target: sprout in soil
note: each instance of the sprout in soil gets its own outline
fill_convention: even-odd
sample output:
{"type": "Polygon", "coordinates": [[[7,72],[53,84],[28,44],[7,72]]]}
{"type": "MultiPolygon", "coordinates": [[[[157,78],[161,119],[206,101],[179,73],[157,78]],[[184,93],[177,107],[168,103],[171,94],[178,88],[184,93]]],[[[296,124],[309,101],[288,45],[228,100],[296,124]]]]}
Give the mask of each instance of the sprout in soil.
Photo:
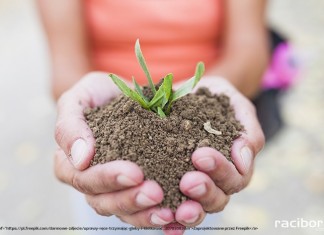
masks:
{"type": "Polygon", "coordinates": [[[135,53],[139,63],[141,66],[145,74],[148,81],[149,86],[153,94],[153,98],[150,100],[144,95],[140,86],[133,77],[133,82],[135,90],[133,90],[126,85],[117,75],[113,74],[109,74],[109,76],[118,87],[122,91],[124,95],[132,99],[140,104],[144,108],[152,111],[158,114],[162,118],[166,117],[170,113],[173,102],[178,99],[190,93],[196,85],[202,76],[204,72],[204,62],[198,62],[196,66],[195,75],[191,78],[182,84],[180,88],[173,92],[172,88],[173,74],[167,74],[163,79],[163,81],[157,91],[151,77],[150,73],[148,69],[143,55],[140,46],[138,38],[135,45],[135,53]]]}

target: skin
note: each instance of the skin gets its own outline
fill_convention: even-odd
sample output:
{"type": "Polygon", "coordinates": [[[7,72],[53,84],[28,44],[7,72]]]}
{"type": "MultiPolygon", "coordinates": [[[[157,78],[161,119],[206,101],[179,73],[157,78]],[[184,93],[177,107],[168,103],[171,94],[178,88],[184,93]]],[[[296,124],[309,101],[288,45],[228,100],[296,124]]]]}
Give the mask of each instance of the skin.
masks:
{"type": "Polygon", "coordinates": [[[264,145],[264,137],[256,116],[255,108],[248,99],[255,96],[258,92],[261,75],[265,68],[268,56],[266,36],[263,15],[266,1],[256,0],[226,0],[226,25],[224,33],[224,49],[221,57],[217,64],[207,72],[205,77],[198,83],[197,87],[206,86],[214,93],[224,93],[228,95],[235,110],[237,119],[245,126],[245,130],[241,137],[235,140],[231,153],[234,164],[227,161],[223,155],[214,149],[208,148],[197,149],[192,156],[193,163],[199,171],[186,173],[180,183],[180,190],[192,199],[180,205],[176,212],[172,213],[169,209],[156,207],[163,199],[163,193],[161,187],[154,181],[144,181],[143,173],[138,166],[133,163],[125,161],[116,161],[88,168],[90,162],[94,154],[94,138],[84,119],[83,112],[84,108],[99,106],[110,101],[120,93],[117,87],[106,77],[106,73],[94,72],[89,73],[92,69],[88,54],[87,39],[82,18],[82,8],[78,0],[63,1],[39,0],[38,4],[48,37],[53,67],[52,90],[53,98],[59,99],[57,104],[58,116],[55,131],[55,137],[59,147],[55,155],[55,175],[63,182],[70,185],[85,194],[88,202],[98,214],[106,216],[116,215],[123,221],[135,226],[146,227],[163,226],[165,234],[182,234],[183,230],[167,230],[171,226],[195,226],[201,223],[207,213],[214,213],[223,210],[232,194],[238,192],[246,187],[252,175],[255,157],[264,145]]]}
{"type": "Polygon", "coordinates": [[[70,1],[58,0],[54,1],[48,0],[37,0],[37,4],[44,27],[45,31],[47,35],[52,65],[51,91],[54,99],[57,100],[63,92],[71,87],[83,76],[87,73],[93,71],[89,54],[88,42],[87,40],[84,21],[82,17],[82,5],[80,0],[68,0],[70,1]]]}
{"type": "MultiPolygon", "coordinates": [[[[196,88],[208,85],[212,93],[224,93],[231,97],[231,103],[236,111],[236,118],[245,126],[245,130],[241,137],[234,141],[231,154],[234,164],[230,163],[221,153],[211,148],[199,148],[192,155],[192,162],[199,171],[189,172],[184,175],[180,183],[180,190],[192,199],[180,205],[174,214],[168,209],[164,208],[160,209],[156,206],[163,200],[163,193],[161,187],[154,181],[143,181],[143,173],[136,164],[126,161],[115,161],[88,168],[90,162],[94,154],[94,138],[84,119],[83,112],[84,108],[98,106],[108,102],[120,93],[117,87],[112,85],[112,81],[106,78],[106,73],[92,73],[87,75],[71,89],[63,94],[58,102],[58,116],[55,137],[60,147],[57,151],[55,157],[55,174],[61,181],[70,185],[86,195],[89,205],[93,207],[98,214],[106,216],[116,215],[123,221],[139,227],[165,226],[165,229],[169,226],[195,226],[201,223],[207,213],[214,213],[223,210],[229,200],[230,195],[246,187],[252,175],[254,158],[264,145],[264,137],[256,116],[255,108],[248,99],[244,96],[227,81],[220,77],[205,77],[196,88]]],[[[182,230],[164,230],[166,234],[181,234],[182,230]]]]}
{"type": "Polygon", "coordinates": [[[266,28],[265,16],[266,0],[244,0],[240,1],[230,0],[226,0],[226,15],[223,40],[224,44],[223,49],[224,51],[220,59],[207,73],[210,75],[219,75],[224,77],[228,80],[244,95],[250,98],[255,97],[259,92],[261,80],[262,76],[267,65],[269,54],[268,47],[268,34],[266,28]]]}

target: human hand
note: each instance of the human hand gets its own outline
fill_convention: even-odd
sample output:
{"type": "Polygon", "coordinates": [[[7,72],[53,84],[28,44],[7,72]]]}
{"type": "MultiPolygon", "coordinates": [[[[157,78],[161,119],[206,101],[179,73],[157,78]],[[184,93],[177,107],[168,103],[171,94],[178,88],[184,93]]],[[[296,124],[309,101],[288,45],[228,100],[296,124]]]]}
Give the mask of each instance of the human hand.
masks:
{"type": "MultiPolygon", "coordinates": [[[[204,77],[197,85],[194,91],[202,87],[208,87],[213,94],[219,94],[223,93],[229,96],[231,104],[234,108],[236,117],[245,128],[240,137],[235,140],[233,144],[231,154],[234,164],[230,162],[218,151],[212,148],[205,147],[197,149],[192,156],[192,161],[195,167],[199,171],[188,172],[182,178],[180,184],[180,190],[192,200],[187,201],[180,205],[175,214],[175,218],[178,223],[172,226],[195,226],[201,223],[207,213],[214,213],[223,210],[229,200],[231,194],[238,192],[247,186],[252,176],[255,156],[260,152],[264,145],[265,139],[257,118],[255,109],[251,102],[232,86],[229,82],[222,78],[218,77],[204,77]]],[[[183,233],[179,230],[179,234],[183,233]]]]}
{"type": "Polygon", "coordinates": [[[60,149],[56,151],[55,158],[55,171],[56,175],[61,181],[70,185],[86,195],[87,202],[95,209],[98,214],[106,216],[115,215],[125,222],[138,227],[157,227],[168,224],[175,219],[171,210],[157,207],[163,199],[163,192],[160,186],[154,181],[144,181],[144,177],[143,173],[137,165],[131,162],[125,161],[115,161],[90,167],[88,168],[90,162],[94,155],[94,149],[95,141],[92,133],[85,121],[83,110],[87,107],[93,107],[100,106],[110,101],[120,93],[118,88],[113,84],[112,80],[108,79],[106,74],[102,73],[92,73],[87,75],[72,88],[61,96],[58,102],[58,115],[55,133],[55,137],[60,149]]]}

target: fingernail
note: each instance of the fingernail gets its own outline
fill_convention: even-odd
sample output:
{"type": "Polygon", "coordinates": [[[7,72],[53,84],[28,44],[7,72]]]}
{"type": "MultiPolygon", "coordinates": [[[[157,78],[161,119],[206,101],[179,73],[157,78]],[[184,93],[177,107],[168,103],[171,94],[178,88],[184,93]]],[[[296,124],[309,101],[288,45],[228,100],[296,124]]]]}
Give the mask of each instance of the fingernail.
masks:
{"type": "Polygon", "coordinates": [[[83,139],[77,139],[73,144],[71,150],[71,155],[72,161],[74,165],[74,166],[78,166],[86,157],[88,153],[88,147],[86,143],[83,139]]]}
{"type": "Polygon", "coordinates": [[[118,175],[116,179],[119,184],[123,186],[133,186],[137,185],[137,183],[128,177],[124,175],[118,175]]]}
{"type": "Polygon", "coordinates": [[[162,225],[160,226],[168,224],[169,222],[166,221],[159,217],[157,214],[153,213],[151,216],[151,223],[155,225],[162,225]]]}
{"type": "Polygon", "coordinates": [[[193,217],[188,219],[184,220],[185,223],[190,224],[194,223],[198,220],[199,216],[200,215],[197,215],[193,217]]]}
{"type": "Polygon", "coordinates": [[[204,157],[200,158],[200,159],[196,161],[196,163],[201,170],[210,171],[214,169],[215,169],[215,160],[211,157],[204,157]]]}
{"type": "Polygon", "coordinates": [[[240,153],[243,163],[245,167],[246,171],[249,171],[250,167],[252,163],[253,154],[250,148],[246,146],[245,146],[241,149],[240,153]]]}
{"type": "Polygon", "coordinates": [[[206,192],[207,191],[206,186],[203,182],[202,184],[200,184],[196,186],[189,190],[188,189],[188,194],[189,192],[190,196],[195,197],[199,197],[203,196],[206,192]]]}
{"type": "Polygon", "coordinates": [[[145,195],[145,194],[141,192],[137,195],[136,200],[136,201],[138,205],[146,207],[155,205],[158,203],[154,201],[145,195]]]}

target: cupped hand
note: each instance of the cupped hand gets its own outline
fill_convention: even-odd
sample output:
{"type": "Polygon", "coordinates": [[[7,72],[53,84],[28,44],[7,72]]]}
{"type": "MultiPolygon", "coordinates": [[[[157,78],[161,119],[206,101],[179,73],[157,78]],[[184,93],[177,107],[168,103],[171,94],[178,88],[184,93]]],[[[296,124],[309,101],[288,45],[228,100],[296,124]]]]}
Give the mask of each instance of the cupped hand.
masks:
{"type": "Polygon", "coordinates": [[[56,140],[60,147],[55,156],[55,171],[58,178],[62,181],[72,186],[85,194],[88,202],[99,214],[108,216],[113,214],[117,216],[123,221],[135,226],[144,227],[151,227],[164,226],[164,234],[182,234],[184,226],[194,226],[201,223],[207,212],[211,213],[221,211],[227,203],[230,195],[243,189],[248,183],[252,175],[254,158],[264,145],[264,138],[252,104],[224,79],[214,78],[205,78],[198,84],[196,89],[202,86],[206,86],[214,93],[224,93],[229,96],[236,113],[236,118],[244,125],[245,130],[239,138],[235,140],[231,153],[234,165],[226,160],[222,154],[214,149],[208,148],[201,148],[195,151],[192,156],[193,163],[199,171],[186,173],[183,177],[180,184],[181,191],[192,199],[182,204],[176,211],[175,215],[168,209],[156,207],[163,199],[163,193],[161,187],[152,181],[144,181],[143,173],[136,164],[125,161],[115,161],[87,168],[94,154],[94,139],[91,131],[84,120],[83,110],[87,107],[93,107],[102,105],[110,101],[120,93],[116,86],[102,73],[91,73],[85,77],[71,89],[62,95],[58,103],[58,116],[55,134],[56,140]],[[179,227],[178,231],[173,227],[179,227]]]}
{"type": "Polygon", "coordinates": [[[60,148],[56,151],[55,158],[55,171],[56,175],[61,181],[70,185],[85,194],[88,202],[98,214],[106,216],[115,215],[125,222],[138,227],[157,227],[168,224],[174,220],[174,215],[170,209],[160,208],[157,206],[163,199],[163,192],[160,186],[154,181],[144,181],[144,175],[140,168],[134,163],[127,161],[115,161],[89,167],[90,162],[94,155],[94,149],[95,141],[92,133],[85,120],[83,113],[84,109],[88,107],[94,107],[102,105],[108,102],[121,93],[105,73],[92,73],[87,75],[71,89],[63,94],[58,102],[58,115],[55,132],[55,138],[60,148]]]}
{"type": "Polygon", "coordinates": [[[225,94],[230,97],[230,101],[235,111],[236,117],[244,127],[244,130],[239,138],[234,141],[231,152],[233,163],[229,162],[220,152],[212,148],[205,147],[197,149],[192,156],[192,161],[197,171],[186,173],[182,178],[180,184],[180,190],[192,200],[185,202],[179,206],[175,214],[175,218],[178,224],[172,226],[195,226],[201,223],[207,213],[214,213],[223,210],[229,200],[231,194],[238,192],[247,186],[253,173],[254,159],[264,146],[265,141],[263,133],[258,121],[255,108],[251,102],[246,98],[227,81],[220,77],[204,77],[197,85],[194,91],[202,87],[207,87],[213,94],[225,94]]]}

